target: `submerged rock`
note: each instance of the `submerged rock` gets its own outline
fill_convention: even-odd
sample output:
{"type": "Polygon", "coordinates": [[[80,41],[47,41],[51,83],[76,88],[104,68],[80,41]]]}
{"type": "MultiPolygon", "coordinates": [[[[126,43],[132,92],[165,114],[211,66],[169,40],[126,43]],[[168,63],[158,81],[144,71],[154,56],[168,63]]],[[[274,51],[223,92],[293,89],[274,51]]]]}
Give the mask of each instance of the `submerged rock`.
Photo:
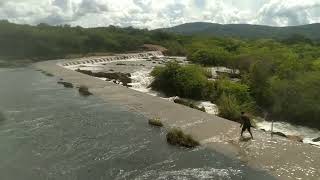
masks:
{"type": "Polygon", "coordinates": [[[283,134],[285,133],[279,132],[272,132],[273,135],[277,135],[283,137],[288,138],[287,135],[283,134]]]}
{"type": "Polygon", "coordinates": [[[204,107],[202,107],[200,108],[192,103],[182,99],[177,98],[175,99],[174,100],[175,103],[190,107],[191,108],[196,109],[201,111],[206,112],[204,107]]]}
{"type": "Polygon", "coordinates": [[[286,137],[291,140],[293,140],[299,142],[303,142],[303,138],[299,136],[289,135],[286,137]]]}
{"type": "Polygon", "coordinates": [[[93,94],[89,91],[88,87],[84,86],[80,86],[79,89],[79,91],[80,95],[85,96],[89,96],[93,94]]]}
{"type": "Polygon", "coordinates": [[[0,122],[3,121],[7,120],[6,119],[5,115],[0,111],[0,122]]]}
{"type": "Polygon", "coordinates": [[[311,140],[314,142],[320,142],[320,137],[317,138],[311,140]]]}
{"type": "Polygon", "coordinates": [[[130,73],[112,72],[107,73],[105,72],[95,72],[84,70],[77,69],[76,71],[82,73],[92,76],[100,78],[107,78],[109,81],[112,80],[120,81],[124,86],[131,87],[129,84],[132,82],[130,73]]]}
{"type": "Polygon", "coordinates": [[[72,83],[67,82],[63,81],[59,81],[56,83],[61,84],[66,88],[73,88],[74,87],[72,83]]]}

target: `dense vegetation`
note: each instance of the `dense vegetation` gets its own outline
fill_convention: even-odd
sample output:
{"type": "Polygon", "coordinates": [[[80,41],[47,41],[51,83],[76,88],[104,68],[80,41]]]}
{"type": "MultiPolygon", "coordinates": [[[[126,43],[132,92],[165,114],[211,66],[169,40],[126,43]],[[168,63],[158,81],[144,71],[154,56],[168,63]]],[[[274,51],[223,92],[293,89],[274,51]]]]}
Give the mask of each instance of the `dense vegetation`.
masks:
{"type": "Polygon", "coordinates": [[[171,28],[161,29],[165,31],[177,33],[188,35],[195,35],[199,34],[213,36],[211,35],[222,37],[234,37],[251,39],[272,38],[281,40],[288,38],[293,35],[298,34],[302,35],[314,40],[320,40],[320,35],[318,32],[320,28],[320,24],[313,24],[297,26],[281,27],[276,27],[259,25],[241,24],[226,24],[226,25],[211,23],[198,22],[194,23],[188,23],[180,25],[171,28]]]}
{"type": "MultiPolygon", "coordinates": [[[[141,50],[142,45],[147,43],[164,45],[167,47],[174,47],[179,46],[179,42],[177,40],[179,36],[157,31],[154,32],[145,30],[140,30],[129,27],[127,28],[122,28],[111,26],[107,27],[93,28],[71,27],[67,25],[61,26],[50,26],[46,24],[40,24],[36,26],[14,24],[7,21],[0,21],[0,58],[5,59],[31,59],[36,60],[60,58],[70,55],[79,56],[96,53],[116,53],[141,50]]],[[[169,53],[181,54],[184,53],[182,49],[170,48],[175,50],[169,53]]]]}
{"type": "Polygon", "coordinates": [[[248,111],[252,113],[257,114],[264,112],[269,112],[269,118],[288,121],[298,124],[320,128],[320,98],[317,94],[320,90],[320,47],[314,44],[308,43],[300,38],[288,43],[284,41],[280,42],[274,40],[266,39],[248,41],[226,38],[212,38],[190,37],[193,39],[185,47],[188,53],[188,58],[191,62],[205,66],[225,66],[235,70],[238,69],[241,73],[241,77],[239,82],[233,82],[227,77],[221,78],[214,82],[207,80],[205,72],[201,67],[193,65],[182,66],[172,63],[162,68],[156,68],[151,74],[156,77],[152,86],[165,92],[170,95],[174,94],[179,96],[188,98],[209,100],[215,103],[219,106],[221,116],[230,119],[236,120],[239,116],[241,110],[248,111]]]}
{"type": "MultiPolygon", "coordinates": [[[[132,28],[120,28],[112,26],[101,28],[88,28],[64,26],[50,26],[42,23],[37,26],[11,24],[6,21],[0,21],[0,57],[4,58],[27,59],[47,59],[64,57],[71,54],[84,55],[92,53],[124,52],[141,50],[141,46],[146,43],[162,45],[167,48],[170,55],[186,55],[191,62],[198,65],[181,66],[175,63],[170,63],[162,68],[156,68],[151,74],[156,77],[152,87],[169,95],[176,95],[188,98],[209,100],[218,104],[221,116],[231,119],[237,119],[241,110],[249,111],[257,114],[266,110],[274,119],[285,120],[299,124],[320,128],[320,97],[318,93],[320,89],[320,47],[314,37],[298,35],[291,36],[280,40],[266,39],[247,40],[232,38],[222,38],[202,36],[186,36],[157,31],[139,30],[132,28]],[[214,82],[208,80],[208,72],[201,66],[224,66],[241,71],[240,80],[235,82],[226,77],[221,78],[214,82]]],[[[308,25],[303,29],[308,29],[308,25]]],[[[312,27],[317,25],[309,25],[312,27]]]]}

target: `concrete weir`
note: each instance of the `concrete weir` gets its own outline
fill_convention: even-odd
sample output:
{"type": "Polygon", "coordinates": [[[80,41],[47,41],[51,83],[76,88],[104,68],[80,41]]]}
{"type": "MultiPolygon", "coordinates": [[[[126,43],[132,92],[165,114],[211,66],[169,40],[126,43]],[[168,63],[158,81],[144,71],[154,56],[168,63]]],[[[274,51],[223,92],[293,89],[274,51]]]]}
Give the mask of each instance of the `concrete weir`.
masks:
{"type": "Polygon", "coordinates": [[[60,65],[66,67],[76,65],[94,64],[105,63],[115,61],[127,61],[133,59],[137,59],[146,58],[152,56],[156,57],[159,56],[163,56],[162,52],[158,51],[152,51],[148,52],[140,53],[122,54],[118,54],[113,56],[93,57],[88,57],[76,59],[71,60],[71,61],[57,63],[60,65]]]}
{"type": "Polygon", "coordinates": [[[156,54],[141,53],[136,54],[118,55],[106,57],[93,57],[70,60],[55,60],[36,63],[34,66],[39,69],[51,73],[59,78],[63,78],[67,82],[71,82],[74,86],[86,85],[94,95],[106,101],[118,104],[124,106],[130,111],[140,113],[149,118],[160,118],[166,128],[177,127],[181,128],[186,133],[191,134],[194,138],[200,142],[203,147],[225,154],[226,156],[241,160],[249,166],[266,171],[277,179],[297,179],[320,180],[320,149],[316,147],[294,141],[278,136],[271,137],[268,133],[257,130],[253,131],[255,139],[253,140],[239,139],[240,129],[237,123],[177,104],[170,102],[166,100],[133,90],[126,87],[92,77],[69,69],[64,67],[78,64],[97,63],[104,63],[107,61],[119,60],[124,61],[139,57],[141,60],[145,56],[152,56],[156,54]]]}

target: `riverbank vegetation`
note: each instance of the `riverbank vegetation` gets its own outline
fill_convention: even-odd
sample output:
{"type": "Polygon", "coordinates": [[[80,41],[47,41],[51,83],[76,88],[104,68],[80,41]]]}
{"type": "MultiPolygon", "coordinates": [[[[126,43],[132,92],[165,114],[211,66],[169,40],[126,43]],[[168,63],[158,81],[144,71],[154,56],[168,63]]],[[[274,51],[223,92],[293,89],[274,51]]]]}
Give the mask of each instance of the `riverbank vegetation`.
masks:
{"type": "Polygon", "coordinates": [[[134,51],[139,51],[144,44],[157,44],[168,48],[167,55],[187,56],[189,61],[195,65],[180,66],[174,63],[169,63],[163,68],[157,68],[151,73],[155,78],[151,88],[162,91],[169,95],[178,96],[198,100],[202,99],[212,101],[220,106],[220,115],[230,119],[237,119],[241,110],[258,114],[262,111],[269,112],[269,117],[278,120],[283,120],[302,125],[306,125],[320,129],[320,97],[318,93],[320,89],[320,47],[318,41],[295,35],[287,39],[276,40],[270,39],[255,39],[249,40],[224,37],[225,38],[197,35],[187,36],[158,31],[141,30],[132,28],[121,28],[113,26],[94,28],[71,27],[67,25],[61,26],[50,26],[46,24],[40,24],[36,26],[14,24],[7,21],[0,21],[0,58],[5,59],[29,59],[38,60],[82,56],[103,53],[116,53],[134,51]],[[231,76],[227,76],[214,81],[208,80],[208,73],[203,67],[216,66],[225,66],[235,71],[239,70],[240,74],[235,73],[231,76]],[[239,81],[233,81],[231,77],[237,77],[239,81]]]}
{"type": "Polygon", "coordinates": [[[152,86],[163,91],[169,95],[177,95],[183,97],[199,100],[209,100],[215,103],[219,106],[220,116],[234,120],[239,118],[239,111],[246,111],[258,115],[263,112],[269,112],[268,118],[272,118],[278,120],[288,121],[295,124],[304,125],[320,129],[320,98],[317,94],[320,90],[320,62],[320,46],[303,42],[297,42],[294,44],[289,44],[272,40],[258,40],[250,41],[231,39],[206,39],[196,38],[186,47],[188,50],[188,60],[192,63],[207,67],[214,66],[224,66],[232,69],[233,72],[240,71],[239,80],[235,81],[227,76],[219,78],[215,82],[207,80],[200,66],[192,65],[188,65],[184,67],[170,64],[162,68],[156,68],[151,74],[156,77],[152,86]],[[180,72],[190,68],[194,69],[189,74],[180,72]],[[167,88],[158,88],[163,86],[167,88]]]}
{"type": "Polygon", "coordinates": [[[151,118],[153,119],[149,119],[148,123],[153,126],[162,127],[164,126],[162,122],[159,118],[151,118]]]}
{"type": "Polygon", "coordinates": [[[180,129],[174,128],[170,130],[169,131],[166,136],[167,140],[168,143],[172,145],[177,145],[189,148],[192,148],[200,145],[200,143],[194,139],[194,138],[187,134],[183,133],[184,132],[180,129]]]}

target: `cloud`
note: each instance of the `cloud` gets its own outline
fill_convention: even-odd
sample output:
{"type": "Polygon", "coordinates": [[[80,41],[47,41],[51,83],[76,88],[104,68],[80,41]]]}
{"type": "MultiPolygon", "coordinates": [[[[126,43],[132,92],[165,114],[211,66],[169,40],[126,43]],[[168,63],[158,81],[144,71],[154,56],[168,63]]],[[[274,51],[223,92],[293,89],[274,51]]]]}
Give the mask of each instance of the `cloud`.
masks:
{"type": "Polygon", "coordinates": [[[281,25],[299,25],[308,23],[312,23],[319,22],[319,14],[314,12],[320,11],[320,1],[316,1],[306,0],[302,1],[296,0],[298,1],[282,0],[272,0],[263,6],[260,10],[258,14],[258,18],[255,22],[259,23],[278,26],[281,25]]]}
{"type": "Polygon", "coordinates": [[[0,19],[7,19],[12,22],[19,23],[37,24],[43,22],[54,25],[63,24],[79,25],[87,27],[115,25],[120,26],[132,26],[142,28],[148,28],[152,29],[156,28],[173,26],[183,23],[201,21],[227,24],[232,23],[251,23],[277,26],[296,25],[318,22],[320,21],[320,0],[244,0],[240,1],[236,0],[143,0],[40,0],[0,0],[0,19]]]}

